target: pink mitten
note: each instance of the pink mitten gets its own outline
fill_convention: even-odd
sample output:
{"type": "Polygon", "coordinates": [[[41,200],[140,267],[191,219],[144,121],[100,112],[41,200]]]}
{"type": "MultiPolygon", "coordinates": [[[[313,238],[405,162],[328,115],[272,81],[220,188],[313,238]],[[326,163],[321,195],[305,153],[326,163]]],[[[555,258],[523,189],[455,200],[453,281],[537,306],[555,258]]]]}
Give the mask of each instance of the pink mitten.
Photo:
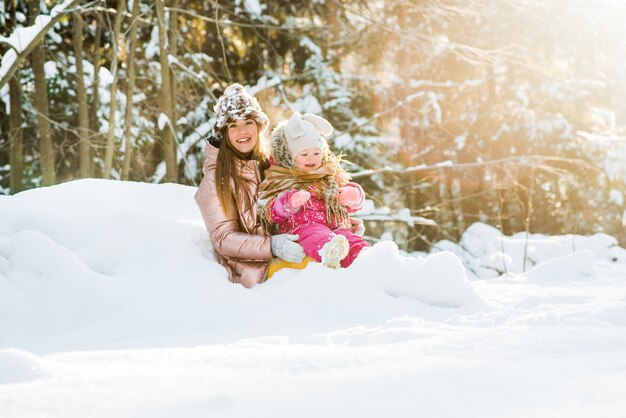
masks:
{"type": "Polygon", "coordinates": [[[351,232],[359,236],[363,236],[365,231],[364,223],[363,220],[356,218],[349,218],[351,225],[351,232]]]}
{"type": "Polygon", "coordinates": [[[290,202],[291,206],[295,209],[298,208],[304,204],[309,200],[311,195],[308,191],[301,190],[293,193],[290,198],[290,202]]]}
{"type": "Polygon", "coordinates": [[[360,195],[358,190],[353,187],[339,187],[338,202],[343,206],[349,206],[355,203],[359,200],[360,195]]]}

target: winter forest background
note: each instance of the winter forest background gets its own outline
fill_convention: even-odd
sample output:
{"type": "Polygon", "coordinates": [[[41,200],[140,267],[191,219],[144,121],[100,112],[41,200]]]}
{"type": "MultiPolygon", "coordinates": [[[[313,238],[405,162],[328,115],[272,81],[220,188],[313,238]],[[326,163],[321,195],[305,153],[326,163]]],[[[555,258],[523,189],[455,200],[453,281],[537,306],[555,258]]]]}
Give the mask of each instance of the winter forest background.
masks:
{"type": "Polygon", "coordinates": [[[196,185],[201,179],[204,141],[212,123],[212,107],[226,86],[240,81],[257,97],[274,125],[296,111],[322,114],[337,128],[331,146],[354,164],[347,167],[375,205],[365,217],[372,240],[387,232],[406,250],[421,250],[442,239],[457,241],[465,229],[477,220],[493,225],[506,234],[523,231],[555,235],[606,232],[626,244],[624,201],[626,172],[626,3],[618,0],[521,0],[427,1],[317,0],[206,0],[66,1],[3,0],[0,5],[0,193],[4,194],[89,177],[196,185]]]}

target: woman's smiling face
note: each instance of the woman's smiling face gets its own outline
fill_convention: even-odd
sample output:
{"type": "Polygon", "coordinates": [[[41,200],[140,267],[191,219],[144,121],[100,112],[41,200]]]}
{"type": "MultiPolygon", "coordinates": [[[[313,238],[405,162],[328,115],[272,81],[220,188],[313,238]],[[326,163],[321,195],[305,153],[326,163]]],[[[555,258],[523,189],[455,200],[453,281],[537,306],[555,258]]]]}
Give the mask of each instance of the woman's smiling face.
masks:
{"type": "Polygon", "coordinates": [[[247,119],[239,121],[233,121],[227,125],[227,132],[228,139],[232,147],[244,155],[249,155],[255,147],[259,140],[259,133],[257,125],[253,119],[247,119]]]}
{"type": "Polygon", "coordinates": [[[313,147],[311,148],[306,148],[300,151],[296,156],[294,161],[297,168],[308,172],[312,172],[316,170],[321,167],[323,156],[323,151],[319,148],[313,147]]]}

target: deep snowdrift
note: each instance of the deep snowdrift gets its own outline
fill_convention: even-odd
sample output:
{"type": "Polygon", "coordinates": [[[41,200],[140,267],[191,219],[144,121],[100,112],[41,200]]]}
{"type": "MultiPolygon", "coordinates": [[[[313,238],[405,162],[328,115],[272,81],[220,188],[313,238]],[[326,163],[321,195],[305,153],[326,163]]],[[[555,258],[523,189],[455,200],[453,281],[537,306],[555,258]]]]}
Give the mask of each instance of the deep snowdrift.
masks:
{"type": "Polygon", "coordinates": [[[626,252],[608,235],[552,237],[520,234],[507,238],[491,227],[477,223],[467,230],[460,244],[440,242],[432,253],[414,257],[402,256],[392,242],[381,242],[363,254],[351,268],[334,271],[315,264],[302,271],[285,270],[251,291],[228,282],[224,269],[216,263],[190,187],[93,180],[82,180],[0,198],[0,417],[124,417],[230,416],[315,417],[323,416],[536,417],[624,417],[626,410],[622,389],[626,374],[626,252]]]}
{"type": "Polygon", "coordinates": [[[364,317],[379,321],[401,315],[421,315],[432,308],[427,305],[448,307],[475,306],[480,302],[467,278],[460,260],[448,251],[425,258],[402,257],[393,242],[380,243],[366,253],[349,269],[331,270],[315,263],[304,271],[284,270],[262,285],[250,290],[228,282],[225,270],[214,261],[208,236],[193,199],[195,188],[176,185],[156,185],[96,180],[83,180],[0,198],[0,346],[15,345],[38,351],[78,348],[133,346],[137,344],[179,344],[192,339],[199,343],[227,342],[237,338],[287,333],[296,337],[359,324],[364,317]],[[414,299],[398,303],[396,296],[414,299]]]}

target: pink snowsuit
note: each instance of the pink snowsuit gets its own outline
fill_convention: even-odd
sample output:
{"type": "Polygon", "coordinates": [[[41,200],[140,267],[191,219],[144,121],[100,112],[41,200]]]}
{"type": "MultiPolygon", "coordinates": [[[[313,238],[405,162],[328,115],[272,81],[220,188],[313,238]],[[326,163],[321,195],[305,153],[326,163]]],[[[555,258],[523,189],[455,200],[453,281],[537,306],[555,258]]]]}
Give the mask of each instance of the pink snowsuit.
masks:
{"type": "MultiPolygon", "coordinates": [[[[349,245],[348,255],[341,262],[341,267],[348,267],[364,247],[371,246],[363,238],[347,229],[340,227],[334,222],[330,223],[327,218],[324,202],[312,194],[309,200],[303,206],[294,209],[290,203],[291,197],[297,190],[289,190],[278,195],[270,204],[270,213],[273,222],[279,225],[280,233],[299,234],[299,242],[302,246],[305,253],[317,261],[321,262],[319,251],[325,243],[329,241],[336,235],[342,235],[347,238],[349,245]]],[[[355,187],[359,192],[359,197],[357,201],[346,208],[350,214],[361,209],[364,201],[364,193],[360,185],[353,183],[348,183],[343,187],[355,187]]]]}

